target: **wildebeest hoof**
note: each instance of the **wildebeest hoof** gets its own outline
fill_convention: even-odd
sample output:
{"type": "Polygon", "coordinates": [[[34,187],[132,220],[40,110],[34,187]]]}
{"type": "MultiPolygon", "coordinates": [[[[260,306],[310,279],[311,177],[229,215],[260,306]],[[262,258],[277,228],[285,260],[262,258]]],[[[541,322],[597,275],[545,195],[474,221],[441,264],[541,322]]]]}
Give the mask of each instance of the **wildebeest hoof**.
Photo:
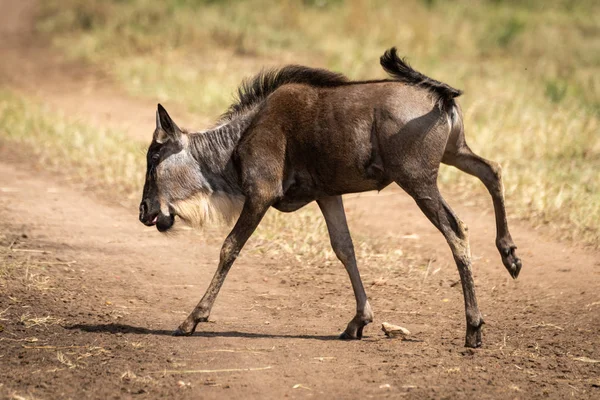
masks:
{"type": "Polygon", "coordinates": [[[352,321],[349,326],[346,329],[339,337],[340,340],[361,340],[363,336],[363,330],[366,323],[364,325],[360,326],[357,328],[353,326],[352,325],[352,321]]]}
{"type": "Polygon", "coordinates": [[[363,336],[359,337],[355,335],[354,336],[345,331],[339,335],[339,339],[342,340],[360,340],[362,337],[363,336]]]}
{"type": "Polygon", "coordinates": [[[512,245],[512,246],[501,249],[502,260],[504,265],[513,279],[517,279],[518,276],[522,267],[522,262],[516,254],[516,246],[512,245]]]}
{"type": "Polygon", "coordinates": [[[465,342],[465,347],[470,348],[480,348],[482,345],[481,337],[480,334],[478,338],[469,338],[468,336],[465,342]]]}
{"type": "Polygon", "coordinates": [[[189,321],[189,317],[188,320],[184,321],[177,329],[172,335],[175,336],[191,336],[194,332],[196,328],[197,325],[198,324],[192,321],[189,321]]]}
{"type": "Polygon", "coordinates": [[[194,331],[185,331],[180,328],[177,328],[172,334],[172,336],[190,336],[192,335],[194,331]]]}
{"type": "Polygon", "coordinates": [[[465,341],[465,347],[472,348],[478,348],[482,346],[482,327],[484,323],[483,319],[481,319],[478,326],[471,326],[467,325],[467,329],[465,341]]]}
{"type": "Polygon", "coordinates": [[[518,259],[517,258],[516,262],[512,263],[509,272],[511,276],[513,279],[517,279],[518,276],[520,272],[522,265],[521,261],[518,259]]]}

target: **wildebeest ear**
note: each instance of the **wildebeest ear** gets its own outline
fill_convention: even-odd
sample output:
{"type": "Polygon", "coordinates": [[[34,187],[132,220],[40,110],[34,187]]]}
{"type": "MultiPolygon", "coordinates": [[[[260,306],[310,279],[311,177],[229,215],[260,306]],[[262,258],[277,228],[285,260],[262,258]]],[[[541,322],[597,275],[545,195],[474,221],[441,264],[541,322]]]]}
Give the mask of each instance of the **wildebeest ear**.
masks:
{"type": "Polygon", "coordinates": [[[156,120],[156,125],[155,138],[158,143],[163,143],[169,140],[179,141],[181,136],[181,131],[179,128],[171,118],[165,109],[160,103],[157,107],[156,120]]]}

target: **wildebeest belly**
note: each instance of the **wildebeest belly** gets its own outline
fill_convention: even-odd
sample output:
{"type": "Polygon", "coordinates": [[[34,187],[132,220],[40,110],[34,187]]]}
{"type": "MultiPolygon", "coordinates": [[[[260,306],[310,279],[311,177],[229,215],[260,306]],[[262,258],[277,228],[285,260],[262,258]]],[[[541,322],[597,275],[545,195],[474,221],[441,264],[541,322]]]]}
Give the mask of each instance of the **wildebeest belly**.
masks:
{"type": "MultiPolygon", "coordinates": [[[[288,212],[294,211],[315,200],[326,197],[372,190],[380,190],[387,186],[390,182],[379,168],[374,168],[370,165],[362,169],[334,168],[330,168],[320,172],[316,166],[300,171],[295,171],[283,181],[283,196],[273,206],[281,211],[288,212]]],[[[319,162],[322,167],[327,167],[319,162]]]]}
{"type": "Polygon", "coordinates": [[[350,190],[325,191],[316,189],[312,191],[309,187],[291,186],[284,194],[284,196],[274,203],[273,207],[283,212],[293,212],[318,199],[335,195],[339,195],[349,193],[353,193],[372,190],[381,190],[392,182],[388,181],[372,181],[367,184],[363,183],[354,187],[350,190]]]}

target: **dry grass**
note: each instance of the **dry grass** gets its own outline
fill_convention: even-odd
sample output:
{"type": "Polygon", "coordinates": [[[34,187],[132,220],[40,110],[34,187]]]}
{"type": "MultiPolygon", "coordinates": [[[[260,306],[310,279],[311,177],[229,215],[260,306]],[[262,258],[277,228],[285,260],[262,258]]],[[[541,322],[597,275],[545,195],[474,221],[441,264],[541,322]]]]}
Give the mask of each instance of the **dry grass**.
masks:
{"type": "MultiPolygon", "coordinates": [[[[320,267],[331,264],[337,265],[339,262],[331,247],[324,219],[316,204],[311,204],[294,213],[282,213],[275,210],[270,210],[257,229],[248,246],[248,250],[263,257],[268,257],[275,260],[283,255],[295,260],[300,264],[306,267],[320,267]]],[[[367,236],[357,231],[353,231],[353,239],[358,262],[370,273],[385,273],[389,267],[400,274],[400,266],[408,263],[397,246],[399,242],[398,238],[388,235],[384,237],[371,234],[367,236]]]]}
{"type": "Polygon", "coordinates": [[[258,228],[252,240],[250,250],[263,256],[278,258],[282,255],[288,256],[311,264],[336,259],[331,249],[324,220],[316,205],[310,205],[292,214],[286,214],[273,210],[269,211],[258,228]]]}
{"type": "MultiPolygon", "coordinates": [[[[240,2],[194,0],[155,2],[147,0],[91,2],[54,0],[46,2],[39,24],[39,30],[52,35],[56,44],[72,56],[102,65],[127,89],[138,95],[187,105],[190,110],[206,116],[216,116],[226,108],[235,87],[242,77],[255,73],[262,66],[293,62],[329,67],[359,78],[384,76],[376,61],[386,47],[397,45],[421,71],[466,90],[463,100],[469,141],[476,151],[503,164],[511,214],[527,218],[535,225],[543,225],[569,239],[598,246],[600,241],[600,181],[597,177],[600,158],[600,57],[599,3],[587,0],[576,2],[562,0],[514,2],[509,0],[445,2],[418,0],[404,2],[360,1],[285,1],[276,3],[259,0],[240,2]]],[[[467,189],[479,184],[444,167],[441,176],[441,183],[467,189]]]]}
{"type": "Polygon", "coordinates": [[[16,392],[13,392],[11,395],[10,399],[13,400],[36,400],[40,398],[34,396],[30,394],[24,395],[17,394],[16,392]]]}
{"type": "Polygon", "coordinates": [[[0,143],[13,143],[26,147],[30,153],[30,158],[46,169],[68,174],[70,178],[91,188],[100,188],[110,192],[112,199],[120,195],[122,201],[137,198],[141,192],[145,170],[143,146],[128,140],[125,135],[112,131],[95,129],[73,121],[30,100],[18,96],[6,90],[0,90],[0,143]]]}
{"type": "Polygon", "coordinates": [[[53,325],[60,325],[63,321],[62,319],[51,316],[47,316],[41,317],[33,316],[28,313],[26,313],[20,316],[19,322],[27,328],[30,328],[40,326],[45,327],[53,325]]]}
{"type": "Polygon", "coordinates": [[[3,317],[7,312],[9,310],[10,306],[4,309],[5,310],[0,310],[0,321],[7,321],[8,319],[3,317]]]}
{"type": "Polygon", "coordinates": [[[149,376],[139,376],[137,375],[133,372],[129,370],[125,371],[120,377],[121,381],[128,382],[134,382],[144,384],[156,383],[155,379],[149,376]]]}
{"type": "MultiPolygon", "coordinates": [[[[45,274],[40,262],[34,260],[29,256],[25,255],[15,256],[15,252],[23,249],[14,249],[9,246],[3,246],[0,244],[0,293],[4,292],[9,280],[14,282],[20,287],[29,290],[44,292],[52,289],[52,279],[45,274]]],[[[4,237],[0,237],[0,243],[5,243],[4,237]]]]}
{"type": "Polygon", "coordinates": [[[70,360],[68,356],[67,356],[63,353],[59,351],[57,351],[56,357],[59,362],[60,363],[65,366],[69,369],[72,369],[77,368],[77,365],[70,360]]]}
{"type": "Polygon", "coordinates": [[[30,264],[32,262],[28,262],[24,264],[25,269],[24,274],[21,280],[22,285],[28,290],[36,290],[42,292],[46,291],[51,289],[51,278],[45,275],[41,272],[34,272],[31,270],[39,270],[39,266],[30,264]]]}
{"type": "Polygon", "coordinates": [[[15,268],[15,262],[7,256],[10,252],[10,243],[5,235],[0,234],[0,290],[2,290],[6,283],[6,279],[11,275],[15,268]]]}

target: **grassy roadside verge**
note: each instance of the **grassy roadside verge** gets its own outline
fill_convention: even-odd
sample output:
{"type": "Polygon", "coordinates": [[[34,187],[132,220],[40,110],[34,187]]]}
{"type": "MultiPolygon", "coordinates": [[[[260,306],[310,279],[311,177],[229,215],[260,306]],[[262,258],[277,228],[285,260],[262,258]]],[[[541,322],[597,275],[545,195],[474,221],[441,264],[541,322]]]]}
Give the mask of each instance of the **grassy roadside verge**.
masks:
{"type": "Polygon", "coordinates": [[[125,201],[137,198],[138,194],[136,182],[142,182],[145,171],[143,161],[144,147],[133,142],[123,134],[114,131],[88,127],[82,123],[71,121],[65,116],[40,105],[34,100],[26,98],[4,89],[0,89],[0,144],[6,147],[16,145],[23,147],[39,168],[63,174],[78,183],[93,189],[110,190],[112,198],[121,198],[125,201]]]}

